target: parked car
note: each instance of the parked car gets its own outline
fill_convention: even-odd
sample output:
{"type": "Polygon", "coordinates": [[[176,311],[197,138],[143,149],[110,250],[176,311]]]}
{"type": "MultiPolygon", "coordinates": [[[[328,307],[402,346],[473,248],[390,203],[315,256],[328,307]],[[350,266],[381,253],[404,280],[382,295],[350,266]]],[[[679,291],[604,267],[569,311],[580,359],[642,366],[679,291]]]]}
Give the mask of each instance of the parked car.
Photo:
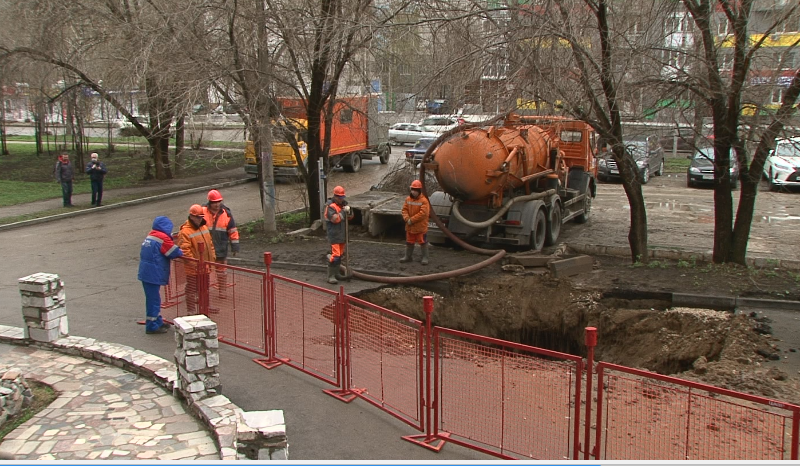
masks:
{"type": "MultiPolygon", "coordinates": [[[[648,183],[652,175],[661,176],[664,172],[665,159],[664,150],[655,136],[650,136],[643,140],[630,141],[626,143],[626,148],[634,159],[639,170],[640,182],[644,184],[648,183]]],[[[598,153],[598,171],[597,176],[600,181],[605,181],[621,177],[618,167],[609,150],[598,153]]]]}
{"type": "Polygon", "coordinates": [[[415,166],[421,162],[425,153],[431,145],[436,139],[431,137],[425,137],[418,140],[414,146],[414,147],[406,151],[405,152],[406,161],[410,164],[412,164],[415,166]]]}
{"type": "Polygon", "coordinates": [[[414,144],[422,137],[434,138],[439,135],[436,133],[424,131],[420,125],[412,123],[398,123],[389,127],[388,138],[390,144],[402,145],[407,143],[414,144]]]}
{"type": "Polygon", "coordinates": [[[422,120],[420,124],[424,131],[432,132],[440,134],[457,126],[463,122],[463,120],[457,117],[447,117],[438,116],[434,117],[428,117],[422,120]]]}
{"type": "Polygon", "coordinates": [[[775,148],[766,159],[763,172],[770,185],[770,190],[777,190],[784,186],[800,186],[800,137],[791,138],[778,140],[775,148]]]}
{"type": "Polygon", "coordinates": [[[694,152],[696,147],[696,140],[694,130],[691,128],[679,128],[677,135],[677,141],[676,141],[674,132],[667,136],[662,137],[659,141],[666,152],[673,152],[673,145],[675,145],[677,151],[688,152],[694,152]]]}
{"type": "MultiPolygon", "coordinates": [[[[714,168],[713,164],[715,152],[713,147],[699,148],[693,155],[688,156],[691,160],[690,166],[687,170],[687,187],[696,187],[702,185],[713,185],[714,181],[714,168]]],[[[736,189],[739,183],[739,174],[738,163],[732,157],[730,170],[731,180],[731,188],[736,189]]]]}

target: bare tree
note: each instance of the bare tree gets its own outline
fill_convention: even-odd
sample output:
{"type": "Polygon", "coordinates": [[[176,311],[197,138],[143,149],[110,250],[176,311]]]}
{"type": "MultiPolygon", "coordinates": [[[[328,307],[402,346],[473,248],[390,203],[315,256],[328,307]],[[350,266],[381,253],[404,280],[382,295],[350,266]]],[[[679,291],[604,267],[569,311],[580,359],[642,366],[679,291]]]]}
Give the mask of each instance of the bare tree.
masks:
{"type": "MultiPolygon", "coordinates": [[[[776,60],[773,53],[763,54],[772,35],[791,20],[797,24],[799,7],[796,2],[774,12],[771,16],[760,18],[759,31],[755,33],[755,6],[765,7],[757,0],[681,0],[692,18],[700,44],[698,62],[700,69],[698,73],[681,75],[672,84],[695,94],[709,107],[713,126],[715,181],[714,191],[715,217],[713,260],[718,263],[727,262],[745,263],[749,236],[758,187],[766,158],[775,145],[775,140],[794,112],[800,89],[800,73],[795,69],[789,85],[782,94],[781,106],[770,121],[751,126],[749,132],[742,132],[742,104],[755,90],[751,84],[754,77],[767,78],[774,88],[783,59],[776,60]],[[730,169],[732,156],[740,168],[741,193],[734,222],[730,169]],[[751,161],[748,145],[749,141],[757,145],[751,161]],[[718,34],[722,24],[725,28],[722,35],[718,34]],[[764,54],[771,60],[760,61],[764,54]],[[746,134],[755,139],[747,141],[746,134]]],[[[785,57],[798,48],[800,40],[795,40],[778,49],[785,57]]]]}

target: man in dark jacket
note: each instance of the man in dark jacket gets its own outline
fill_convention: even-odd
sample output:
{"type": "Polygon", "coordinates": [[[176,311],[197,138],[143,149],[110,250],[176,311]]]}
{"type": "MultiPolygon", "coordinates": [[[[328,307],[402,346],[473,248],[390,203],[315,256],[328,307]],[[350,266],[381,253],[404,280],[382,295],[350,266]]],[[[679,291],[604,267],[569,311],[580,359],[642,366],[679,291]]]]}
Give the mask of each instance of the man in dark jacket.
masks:
{"type": "Polygon", "coordinates": [[[160,313],[161,304],[160,291],[160,286],[168,284],[170,273],[170,260],[183,256],[182,250],[173,241],[171,235],[173,224],[169,218],[163,216],[159,216],[154,219],[152,229],[141,245],[138,278],[143,284],[146,301],[146,334],[159,334],[168,332],[168,326],[164,323],[160,313]]]}
{"type": "Polygon", "coordinates": [[[74,169],[69,160],[69,155],[63,152],[59,157],[55,169],[55,174],[56,180],[60,183],[62,188],[63,206],[66,207],[72,207],[71,198],[73,190],[74,169]]]}
{"type": "Polygon", "coordinates": [[[331,244],[331,252],[329,258],[327,272],[327,282],[331,284],[337,284],[338,280],[344,278],[336,272],[340,271],[341,258],[345,254],[346,228],[346,224],[345,219],[351,220],[354,216],[345,198],[345,192],[344,188],[340,186],[336,186],[333,191],[333,196],[326,204],[324,212],[324,217],[326,221],[328,242],[331,244]]]}
{"type": "Polygon", "coordinates": [[[99,161],[97,153],[91,153],[91,161],[86,165],[85,173],[89,175],[92,189],[91,204],[97,207],[101,206],[101,203],[103,191],[103,184],[104,176],[108,173],[104,163],[99,161]]]}

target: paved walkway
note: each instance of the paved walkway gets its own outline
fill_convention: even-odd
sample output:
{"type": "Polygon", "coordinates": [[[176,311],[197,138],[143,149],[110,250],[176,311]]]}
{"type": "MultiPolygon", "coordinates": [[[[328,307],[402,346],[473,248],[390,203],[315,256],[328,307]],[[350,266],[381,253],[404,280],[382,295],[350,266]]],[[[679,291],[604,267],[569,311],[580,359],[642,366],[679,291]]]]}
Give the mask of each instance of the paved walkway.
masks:
{"type": "Polygon", "coordinates": [[[26,379],[34,379],[52,386],[61,394],[54,402],[9,434],[0,445],[0,457],[25,460],[220,460],[218,450],[213,439],[204,426],[185,410],[180,401],[171,394],[147,379],[102,362],[68,355],[43,348],[0,344],[0,373],[13,368],[20,370],[26,379]]]}

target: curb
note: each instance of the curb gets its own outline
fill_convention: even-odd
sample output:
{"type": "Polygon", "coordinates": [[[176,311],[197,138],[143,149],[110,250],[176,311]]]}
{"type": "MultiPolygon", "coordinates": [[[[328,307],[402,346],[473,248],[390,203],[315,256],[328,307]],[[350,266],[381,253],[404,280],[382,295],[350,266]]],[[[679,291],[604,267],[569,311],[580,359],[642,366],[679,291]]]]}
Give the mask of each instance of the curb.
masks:
{"type": "MultiPolygon", "coordinates": [[[[311,270],[322,272],[327,271],[327,266],[319,264],[307,264],[290,262],[272,261],[271,268],[306,271],[311,270]]],[[[233,265],[241,267],[245,266],[254,267],[265,268],[265,263],[247,259],[233,258],[229,257],[228,260],[229,265],[233,265]]],[[[411,277],[414,275],[403,274],[387,271],[377,271],[353,268],[356,272],[372,275],[388,277],[411,277]]]]}
{"type": "Polygon", "coordinates": [[[39,224],[61,219],[68,218],[130,206],[169,198],[175,196],[195,193],[215,189],[223,188],[248,183],[252,179],[241,179],[217,184],[171,192],[154,196],[131,200],[108,205],[97,208],[89,208],[72,212],[67,212],[49,216],[2,225],[0,225],[0,231],[9,230],[39,224]]]}
{"type": "MultiPolygon", "coordinates": [[[[22,328],[0,325],[0,343],[21,346],[33,346],[106,363],[143,377],[162,387],[174,397],[188,405],[189,410],[212,435],[218,448],[220,460],[235,461],[239,459],[237,453],[237,426],[243,410],[223,395],[218,395],[196,402],[191,401],[175,395],[176,391],[175,386],[178,376],[175,364],[164,359],[129,346],[99,341],[93,338],[70,336],[48,343],[26,339],[22,328]]],[[[276,452],[276,459],[287,459],[288,455],[285,450],[276,452]]]]}

